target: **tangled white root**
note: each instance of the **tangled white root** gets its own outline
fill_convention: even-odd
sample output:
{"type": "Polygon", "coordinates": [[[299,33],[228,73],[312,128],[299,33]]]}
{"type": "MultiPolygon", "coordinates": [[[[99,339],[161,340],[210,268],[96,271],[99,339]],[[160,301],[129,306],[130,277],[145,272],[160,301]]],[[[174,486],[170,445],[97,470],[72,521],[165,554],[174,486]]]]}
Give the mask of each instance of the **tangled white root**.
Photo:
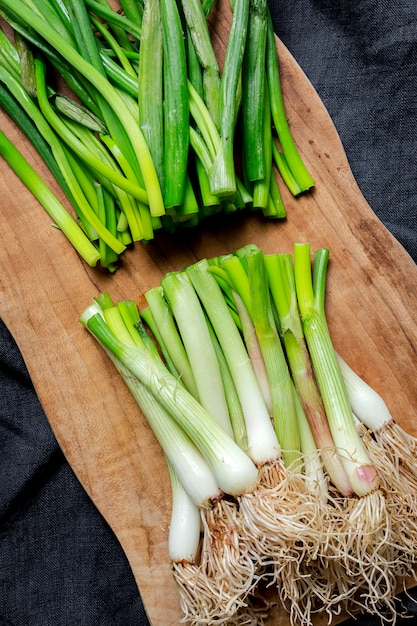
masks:
{"type": "Polygon", "coordinates": [[[214,624],[228,626],[263,626],[269,613],[269,607],[266,603],[261,609],[258,603],[253,601],[252,597],[248,596],[245,602],[242,602],[242,606],[235,606],[233,611],[223,613],[222,602],[218,595],[217,587],[209,577],[205,576],[199,565],[186,562],[172,563],[172,572],[179,594],[181,608],[184,616],[180,622],[196,626],[205,625],[210,626],[214,624]]]}
{"type": "MultiPolygon", "coordinates": [[[[314,560],[308,557],[299,563],[294,563],[286,578],[291,581],[289,589],[283,577],[283,592],[294,623],[311,624],[311,614],[317,611],[329,613],[329,623],[333,615],[337,615],[342,611],[349,613],[365,610],[381,617],[384,622],[395,621],[397,610],[396,596],[400,578],[415,576],[417,533],[417,494],[414,474],[407,474],[404,467],[399,471],[398,462],[400,451],[399,444],[400,438],[396,438],[396,455],[390,455],[372,436],[369,431],[364,433],[363,440],[372,463],[376,466],[380,479],[379,489],[364,497],[344,498],[337,494],[330,494],[322,524],[327,528],[328,534],[321,551],[314,560]],[[292,592],[294,600],[290,602],[292,592]]],[[[408,436],[404,441],[405,447],[409,446],[408,436]]]]}
{"type": "Polygon", "coordinates": [[[279,570],[284,560],[299,560],[300,554],[307,550],[314,550],[317,542],[317,520],[320,513],[317,503],[307,488],[302,475],[284,470],[280,462],[261,468],[262,479],[256,489],[252,492],[239,497],[239,504],[242,522],[242,532],[246,543],[252,546],[251,550],[257,559],[261,567],[273,566],[279,570]]]}
{"type": "Polygon", "coordinates": [[[385,451],[385,452],[396,472],[407,483],[417,489],[417,438],[407,433],[400,425],[395,422],[391,422],[385,426],[379,431],[374,433],[375,439],[385,451]]]}
{"type": "Polygon", "coordinates": [[[277,598],[288,612],[293,623],[310,624],[311,596],[309,588],[311,580],[311,574],[307,564],[316,560],[326,539],[326,531],[323,521],[322,498],[313,496],[304,476],[298,472],[285,469],[280,462],[261,467],[262,478],[255,492],[239,497],[239,502],[242,515],[245,540],[252,546],[252,551],[256,554],[267,585],[276,588],[277,598]]]}
{"type": "MultiPolygon", "coordinates": [[[[364,609],[387,620],[396,614],[395,601],[399,574],[411,571],[401,552],[406,536],[404,528],[402,536],[398,535],[399,522],[398,518],[399,508],[395,509],[383,488],[379,489],[363,497],[343,497],[330,487],[326,503],[320,498],[314,499],[303,484],[303,476],[287,474],[274,490],[266,490],[269,498],[261,497],[262,489],[250,496],[258,501],[250,508],[256,512],[251,520],[249,509],[245,514],[258,534],[258,550],[266,545],[264,565],[272,564],[273,572],[271,579],[276,584],[280,601],[289,613],[291,623],[303,626],[311,626],[314,613],[327,613],[330,621],[342,612],[352,613],[364,609]]],[[[411,554],[412,547],[404,549],[411,554]]],[[[411,527],[417,522],[415,515],[411,527]]]]}
{"type": "Polygon", "coordinates": [[[377,468],[380,478],[380,489],[383,494],[391,524],[391,535],[394,548],[398,555],[396,560],[394,573],[397,578],[416,577],[415,569],[417,562],[417,476],[415,466],[417,458],[409,446],[409,436],[395,426],[387,429],[387,441],[393,441],[392,434],[404,433],[405,437],[395,437],[395,454],[391,447],[385,447],[368,431],[363,435],[363,440],[371,460],[377,468]],[[402,453],[400,445],[402,441],[402,453]]]}
{"type": "Polygon", "coordinates": [[[396,622],[398,580],[415,575],[417,535],[417,472],[414,466],[416,447],[410,449],[409,437],[397,432],[387,432],[386,447],[368,431],[362,436],[368,453],[380,476],[380,488],[363,497],[343,497],[329,485],[326,498],[313,496],[305,477],[300,473],[288,471],[280,461],[260,467],[262,479],[255,490],[234,500],[223,499],[203,515],[203,538],[200,564],[196,565],[186,563],[174,564],[173,571],[179,589],[184,618],[191,626],[225,624],[229,626],[262,626],[267,615],[267,604],[260,610],[253,601],[260,587],[275,588],[274,598],[288,611],[291,624],[299,626],[312,626],[314,613],[327,613],[329,625],[335,616],[365,610],[380,617],[384,622],[396,622]],[[412,465],[414,471],[408,471],[408,465],[412,465]]]}
{"type": "Polygon", "coordinates": [[[261,624],[262,612],[258,612],[250,604],[250,597],[257,585],[260,575],[252,554],[242,535],[239,508],[235,501],[222,498],[214,504],[213,508],[201,511],[203,532],[200,561],[198,564],[182,563],[173,563],[173,574],[179,591],[181,608],[184,614],[184,620],[192,625],[233,624],[261,624]]]}

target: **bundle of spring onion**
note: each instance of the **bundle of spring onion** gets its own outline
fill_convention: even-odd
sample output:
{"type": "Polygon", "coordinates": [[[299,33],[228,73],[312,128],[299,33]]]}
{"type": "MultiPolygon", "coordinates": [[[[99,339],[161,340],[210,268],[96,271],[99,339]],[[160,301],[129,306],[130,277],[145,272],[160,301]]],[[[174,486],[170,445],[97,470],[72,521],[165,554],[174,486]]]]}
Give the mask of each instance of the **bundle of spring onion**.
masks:
{"type": "Polygon", "coordinates": [[[341,612],[364,609],[385,619],[395,619],[398,582],[414,574],[417,508],[414,440],[395,425],[383,402],[334,351],[325,313],[325,291],[329,250],[319,249],[311,260],[309,244],[294,245],[294,254],[267,254],[252,244],[230,254],[197,262],[180,271],[168,273],[159,284],[144,294],[148,305],[140,311],[133,300],[113,302],[108,294],[102,294],[82,314],[81,321],[111,358],[152,428],[167,459],[172,488],[172,514],[169,538],[169,554],[185,620],[191,624],[263,624],[271,602],[279,602],[289,613],[291,624],[310,625],[315,612],[326,612],[330,621],[341,612]],[[379,404],[365,399],[371,395],[379,404]]]}
{"type": "MultiPolygon", "coordinates": [[[[301,159],[288,126],[281,89],[278,61],[271,19],[266,0],[235,0],[222,73],[213,47],[208,21],[213,2],[202,3],[192,0],[126,0],[116,4],[93,0],[54,1],[2,0],[0,11],[13,35],[14,45],[0,29],[0,104],[33,143],[65,191],[86,234],[97,248],[102,266],[115,271],[119,256],[129,243],[153,239],[155,229],[172,231],[181,226],[194,226],[208,215],[233,212],[244,207],[259,210],[267,217],[280,218],[286,215],[276,177],[278,169],[294,197],[315,185],[301,159]],[[64,87],[65,95],[56,91],[64,87]]],[[[30,190],[38,189],[37,179],[31,177],[30,190]]]]}

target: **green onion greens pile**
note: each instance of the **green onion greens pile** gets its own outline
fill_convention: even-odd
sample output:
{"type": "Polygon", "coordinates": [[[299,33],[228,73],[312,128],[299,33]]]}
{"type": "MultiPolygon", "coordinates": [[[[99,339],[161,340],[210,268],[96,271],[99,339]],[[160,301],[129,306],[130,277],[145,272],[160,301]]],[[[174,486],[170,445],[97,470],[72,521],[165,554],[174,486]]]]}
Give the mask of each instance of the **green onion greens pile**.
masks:
{"type": "Polygon", "coordinates": [[[363,381],[335,351],[326,318],[325,303],[329,249],[318,249],[312,256],[309,244],[295,243],[292,254],[266,253],[251,243],[231,253],[195,262],[184,269],[167,273],[158,285],[145,292],[146,303],[141,311],[133,299],[113,302],[108,292],[99,295],[79,319],[110,357],[160,444],[168,466],[172,490],[172,509],[168,540],[169,556],[185,621],[191,624],[263,624],[273,603],[283,605],[293,625],[310,626],[315,613],[326,613],[330,624],[334,616],[364,609],[389,621],[395,620],[398,583],[413,575],[416,563],[417,507],[416,441],[396,424],[382,398],[363,381]]]}
{"type": "Polygon", "coordinates": [[[151,240],[158,229],[174,232],[177,228],[194,226],[207,216],[250,208],[270,218],[283,218],[286,214],[276,176],[278,171],[294,197],[315,185],[300,157],[287,122],[281,90],[278,57],[267,0],[234,0],[222,72],[214,50],[208,18],[213,7],[211,0],[125,0],[114,6],[105,0],[1,0],[0,9],[4,29],[0,31],[0,105],[34,145],[63,189],[77,216],[74,220],[4,133],[0,133],[0,153],[52,217],[86,262],[115,271],[120,254],[133,242],[151,240]]]}

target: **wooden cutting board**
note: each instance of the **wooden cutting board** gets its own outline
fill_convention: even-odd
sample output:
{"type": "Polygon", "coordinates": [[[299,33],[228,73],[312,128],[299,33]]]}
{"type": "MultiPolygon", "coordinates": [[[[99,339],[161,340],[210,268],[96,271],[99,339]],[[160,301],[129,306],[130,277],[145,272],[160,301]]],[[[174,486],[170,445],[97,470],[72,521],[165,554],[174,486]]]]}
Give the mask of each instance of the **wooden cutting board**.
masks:
{"type": "MultiPolygon", "coordinates": [[[[117,536],[128,558],[152,626],[178,625],[181,615],[169,568],[167,542],[171,497],[168,477],[158,444],[107,357],[78,322],[79,315],[99,292],[107,289],[114,299],[135,298],[140,302],[143,292],[158,283],[165,273],[207,256],[229,252],[252,241],[268,252],[291,252],[295,241],[309,242],[313,250],[327,245],[331,252],[328,282],[327,310],[336,349],[384,397],[397,421],[412,434],[417,435],[417,329],[417,268],[409,256],[380,223],[364,199],[353,178],[341,143],[326,110],[306,77],[281,42],[277,41],[281,64],[282,82],[290,125],[302,155],[317,184],[313,192],[295,200],[283,189],[288,216],[285,221],[269,222],[256,215],[231,216],[220,223],[208,222],[203,228],[175,237],[159,234],[154,241],[124,253],[122,267],[112,276],[84,265],[35,200],[4,163],[0,168],[0,314],[21,349],[40,399],[58,441],[76,475],[117,536]]],[[[34,152],[15,127],[1,114],[1,127],[57,192],[56,187],[34,152]]],[[[222,0],[211,20],[215,44],[219,54],[223,53],[231,16],[222,0]]],[[[277,611],[268,623],[283,626],[289,624],[285,615],[277,611]]]]}

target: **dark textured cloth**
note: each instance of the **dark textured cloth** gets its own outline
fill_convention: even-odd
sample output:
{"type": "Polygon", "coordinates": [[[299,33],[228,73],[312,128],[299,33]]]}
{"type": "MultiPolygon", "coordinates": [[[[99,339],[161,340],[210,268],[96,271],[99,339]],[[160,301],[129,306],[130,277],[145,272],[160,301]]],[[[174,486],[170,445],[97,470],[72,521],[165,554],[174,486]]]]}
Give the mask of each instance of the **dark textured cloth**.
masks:
{"type": "MultiPolygon", "coordinates": [[[[116,539],[81,487],[59,449],[36,397],[20,354],[4,325],[0,325],[0,626],[146,626],[147,622],[136,586],[126,559],[116,539]]],[[[417,143],[417,3],[413,0],[360,0],[353,2],[338,0],[271,0],[275,29],[313,83],[332,117],[340,135],[356,180],[373,210],[417,261],[416,163],[417,143]]],[[[360,616],[355,623],[372,626],[379,620],[360,616]]]]}
{"type": "Polygon", "coordinates": [[[20,353],[4,325],[0,322],[0,613],[0,626],[136,626],[148,624],[131,570],[117,540],[75,477],[58,446],[36,396],[20,353]]]}
{"type": "Polygon", "coordinates": [[[376,214],[413,257],[417,261],[417,185],[416,172],[417,150],[417,106],[415,97],[417,81],[417,4],[412,0],[368,0],[353,2],[337,0],[294,0],[290,2],[270,0],[276,32],[296,59],[316,89],[338,130],[354,175],[362,192],[376,214]]]}

